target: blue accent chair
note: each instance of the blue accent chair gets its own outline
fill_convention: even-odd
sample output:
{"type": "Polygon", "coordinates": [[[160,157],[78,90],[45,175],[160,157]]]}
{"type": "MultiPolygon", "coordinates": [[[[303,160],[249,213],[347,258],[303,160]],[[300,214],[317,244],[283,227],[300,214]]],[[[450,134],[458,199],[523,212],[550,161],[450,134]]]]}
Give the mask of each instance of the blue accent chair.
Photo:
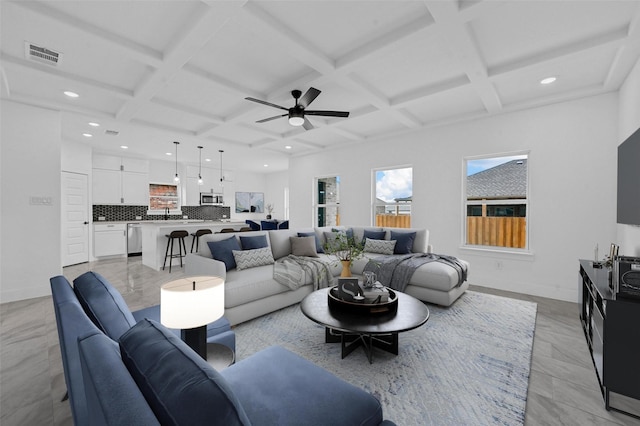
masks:
{"type": "Polygon", "coordinates": [[[245,223],[248,224],[252,231],[257,231],[261,229],[259,224],[254,221],[250,220],[246,220],[245,223]]]}
{"type": "Polygon", "coordinates": [[[289,229],[289,221],[287,220],[284,221],[279,223],[278,225],[278,229],[289,229]]]}
{"type": "Polygon", "coordinates": [[[261,229],[264,230],[276,230],[277,228],[277,223],[272,221],[261,221],[261,229]]]}

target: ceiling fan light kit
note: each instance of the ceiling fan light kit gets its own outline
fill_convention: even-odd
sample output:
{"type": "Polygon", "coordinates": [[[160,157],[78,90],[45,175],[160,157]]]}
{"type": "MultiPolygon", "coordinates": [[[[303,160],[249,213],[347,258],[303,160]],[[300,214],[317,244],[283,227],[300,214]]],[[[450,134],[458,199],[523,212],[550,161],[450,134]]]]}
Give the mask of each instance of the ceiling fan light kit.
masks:
{"type": "Polygon", "coordinates": [[[303,96],[301,90],[292,90],[291,93],[295,100],[295,104],[292,108],[287,108],[276,104],[250,97],[244,98],[247,100],[287,111],[287,114],[283,114],[256,121],[256,123],[262,123],[284,117],[288,117],[289,124],[296,127],[303,126],[306,130],[310,130],[315,127],[305,118],[305,114],[311,115],[333,117],[340,117],[345,118],[349,116],[349,112],[341,111],[330,111],[306,110],[307,106],[322,92],[311,86],[303,96]]]}

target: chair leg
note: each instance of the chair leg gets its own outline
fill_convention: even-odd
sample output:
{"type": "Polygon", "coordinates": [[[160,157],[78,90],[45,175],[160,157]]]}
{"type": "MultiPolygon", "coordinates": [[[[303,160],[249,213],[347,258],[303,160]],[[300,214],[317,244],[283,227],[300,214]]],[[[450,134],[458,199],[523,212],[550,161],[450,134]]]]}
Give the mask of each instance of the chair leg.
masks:
{"type": "Polygon", "coordinates": [[[191,248],[190,252],[193,253],[194,247],[195,243],[196,245],[197,236],[195,235],[193,235],[192,244],[191,243],[191,248]]]}
{"type": "Polygon", "coordinates": [[[185,257],[187,253],[186,246],[184,238],[180,238],[180,241],[182,245],[182,247],[180,247],[180,264],[182,269],[183,267],[183,254],[182,249],[184,249],[184,255],[185,257]]]}
{"type": "Polygon", "coordinates": [[[174,238],[171,238],[170,245],[171,246],[170,251],[170,255],[171,253],[169,260],[170,260],[169,271],[171,274],[173,256],[174,250],[174,238]]]}
{"type": "Polygon", "coordinates": [[[167,248],[166,246],[165,256],[163,264],[162,270],[165,270],[166,263],[167,257],[169,251],[169,247],[171,239],[170,237],[167,242],[167,248]]]}

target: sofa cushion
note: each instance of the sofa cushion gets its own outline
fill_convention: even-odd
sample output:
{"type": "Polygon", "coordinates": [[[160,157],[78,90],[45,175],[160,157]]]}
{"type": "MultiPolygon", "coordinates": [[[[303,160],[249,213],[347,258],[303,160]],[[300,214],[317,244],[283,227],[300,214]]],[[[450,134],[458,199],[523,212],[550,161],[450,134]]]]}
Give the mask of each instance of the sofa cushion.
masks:
{"type": "Polygon", "coordinates": [[[316,236],[305,236],[303,237],[290,237],[292,254],[296,256],[318,257],[316,246],[316,236]]]}
{"type": "Polygon", "coordinates": [[[107,335],[112,339],[116,340],[126,331],[136,323],[136,322],[121,294],[100,274],[92,271],[90,271],[81,275],[74,280],[74,290],[84,310],[94,323],[107,335]]]}
{"type": "Polygon", "coordinates": [[[234,249],[232,252],[236,264],[236,268],[238,271],[265,265],[269,265],[274,263],[274,259],[270,248],[267,247],[263,248],[239,251],[234,249]]]}
{"type": "Polygon", "coordinates": [[[220,374],[181,340],[159,323],[144,319],[119,338],[122,359],[161,424],[182,425],[214,424],[227,425],[251,425],[243,408],[227,382],[220,374]]]}
{"type": "Polygon", "coordinates": [[[383,254],[388,255],[394,254],[394,249],[396,245],[396,241],[392,240],[378,240],[367,238],[365,240],[364,251],[366,252],[383,254]]]}
{"type": "Polygon", "coordinates": [[[273,346],[258,352],[223,370],[221,374],[230,384],[248,416],[254,424],[269,425],[285,425],[378,426],[382,423],[383,412],[379,401],[372,394],[337,377],[328,371],[281,347],[273,346]]]}
{"type": "Polygon", "coordinates": [[[235,250],[242,250],[235,235],[231,237],[220,241],[208,241],[207,243],[214,259],[224,262],[227,271],[236,268],[236,262],[232,252],[235,250]]]}
{"type": "Polygon", "coordinates": [[[321,242],[316,233],[314,232],[299,232],[297,233],[298,237],[304,237],[313,236],[315,239],[316,250],[316,254],[320,253],[324,253],[323,247],[321,242]]]}
{"type": "MultiPolygon", "coordinates": [[[[233,270],[228,272],[225,282],[225,308],[228,309],[252,302],[257,301],[263,304],[266,298],[284,293],[290,292],[290,287],[279,283],[273,279],[273,265],[266,265],[239,271],[233,270]]],[[[312,280],[305,272],[304,280],[306,284],[311,284],[312,280]]]]}
{"type": "Polygon", "coordinates": [[[268,247],[268,243],[266,235],[257,235],[255,236],[240,236],[240,244],[243,250],[259,249],[260,248],[268,247]]]}
{"type": "Polygon", "coordinates": [[[416,232],[402,232],[391,230],[390,233],[390,240],[395,240],[396,242],[394,252],[394,254],[408,254],[413,252],[413,248],[414,242],[416,236],[416,232]]]}
{"type": "Polygon", "coordinates": [[[363,237],[362,241],[364,242],[367,238],[378,240],[383,240],[385,239],[386,231],[382,230],[373,230],[365,229],[363,233],[363,237]]]}

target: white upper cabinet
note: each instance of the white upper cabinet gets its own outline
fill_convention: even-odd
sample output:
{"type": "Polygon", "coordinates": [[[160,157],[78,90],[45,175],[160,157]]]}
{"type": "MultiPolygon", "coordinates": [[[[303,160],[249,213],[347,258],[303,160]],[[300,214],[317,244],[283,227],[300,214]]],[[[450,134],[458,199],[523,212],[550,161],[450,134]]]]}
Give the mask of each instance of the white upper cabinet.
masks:
{"type": "Polygon", "coordinates": [[[92,177],[93,185],[93,204],[149,205],[149,162],[145,160],[104,155],[93,155],[93,172],[92,177]]]}

